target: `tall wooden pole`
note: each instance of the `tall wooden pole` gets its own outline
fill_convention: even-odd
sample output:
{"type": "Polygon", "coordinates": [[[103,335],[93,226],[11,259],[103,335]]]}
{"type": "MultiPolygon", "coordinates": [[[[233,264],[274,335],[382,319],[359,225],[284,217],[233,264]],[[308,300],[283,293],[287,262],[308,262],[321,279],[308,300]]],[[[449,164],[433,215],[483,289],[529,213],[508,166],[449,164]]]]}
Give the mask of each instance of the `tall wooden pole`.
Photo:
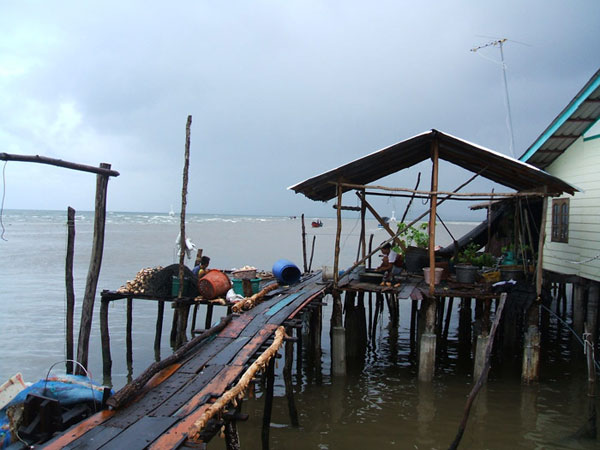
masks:
{"type": "MultiPolygon", "coordinates": [[[[429,262],[430,272],[429,295],[433,297],[435,288],[435,237],[436,214],[438,194],[431,194],[430,206],[431,204],[429,219],[429,262]]],[[[432,192],[437,192],[438,186],[439,160],[439,145],[437,135],[434,135],[431,151],[431,157],[433,165],[432,170],[431,188],[432,192]]]]}
{"type": "Polygon", "coordinates": [[[340,245],[340,241],[342,226],[341,212],[342,200],[342,187],[338,182],[337,189],[337,222],[336,237],[334,253],[334,272],[333,276],[334,282],[334,288],[338,288],[339,274],[339,261],[340,245]]]}
{"type": "Polygon", "coordinates": [[[67,308],[66,317],[66,371],[69,375],[73,373],[74,341],[74,309],[75,301],[73,279],[74,246],[75,238],[75,210],[68,206],[67,223],[68,228],[67,251],[65,271],[66,295],[67,308]]]}
{"type": "Polygon", "coordinates": [[[364,190],[362,193],[361,206],[361,232],[360,236],[362,253],[361,257],[363,258],[367,255],[366,248],[366,204],[364,200],[365,196],[364,190]]]}
{"type": "MultiPolygon", "coordinates": [[[[87,368],[88,359],[89,341],[90,337],[95,296],[102,260],[105,228],[106,208],[107,188],[109,175],[98,174],[97,178],[95,208],[94,223],[94,236],[90,264],[88,272],[82,308],[77,354],[77,361],[82,365],[87,368]]],[[[105,163],[101,163],[100,168],[108,171],[112,165],[105,163]]],[[[82,371],[79,367],[76,372],[80,375],[82,371]]]]}
{"type": "MultiPolygon", "coordinates": [[[[184,290],[184,262],[186,251],[185,218],[186,214],[187,198],[188,173],[189,169],[190,143],[191,126],[192,122],[192,116],[187,115],[184,162],[182,189],[182,200],[180,218],[180,241],[179,272],[178,274],[179,282],[178,298],[182,298],[184,290]]],[[[179,306],[176,313],[178,317],[177,324],[177,330],[176,347],[180,347],[186,339],[187,317],[189,310],[189,306],[179,306]]]]}
{"type": "Polygon", "coordinates": [[[302,238],[303,262],[304,273],[308,272],[307,260],[306,243],[306,232],[305,227],[304,214],[301,215],[302,238]]]}

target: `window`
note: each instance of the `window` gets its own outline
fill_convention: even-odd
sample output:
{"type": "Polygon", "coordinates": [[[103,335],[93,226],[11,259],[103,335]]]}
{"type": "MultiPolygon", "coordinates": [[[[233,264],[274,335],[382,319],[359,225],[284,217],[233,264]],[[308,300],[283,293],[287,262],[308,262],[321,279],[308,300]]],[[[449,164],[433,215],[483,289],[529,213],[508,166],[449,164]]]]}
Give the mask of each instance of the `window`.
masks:
{"type": "Polygon", "coordinates": [[[564,199],[554,199],[552,202],[552,218],[551,241],[556,242],[561,242],[568,243],[569,209],[569,198],[564,199]]]}

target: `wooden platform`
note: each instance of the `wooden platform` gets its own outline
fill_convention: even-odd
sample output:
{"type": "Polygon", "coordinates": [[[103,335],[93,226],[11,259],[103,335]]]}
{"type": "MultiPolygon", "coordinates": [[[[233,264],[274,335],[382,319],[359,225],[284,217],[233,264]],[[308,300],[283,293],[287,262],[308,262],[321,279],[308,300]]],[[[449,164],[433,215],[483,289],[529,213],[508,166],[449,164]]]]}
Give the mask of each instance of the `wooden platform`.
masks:
{"type": "Polygon", "coordinates": [[[315,300],[319,302],[327,287],[321,280],[322,276],[318,273],[304,279],[299,284],[284,290],[276,290],[271,297],[251,310],[239,315],[235,315],[226,327],[215,337],[204,342],[181,362],[168,367],[153,377],[146,385],[143,392],[133,401],[120,409],[102,411],[82,422],[46,444],[41,448],[54,449],[114,449],[175,448],[185,442],[189,428],[210,405],[211,401],[225,393],[244,373],[249,362],[282,323],[293,317],[315,300]]]}

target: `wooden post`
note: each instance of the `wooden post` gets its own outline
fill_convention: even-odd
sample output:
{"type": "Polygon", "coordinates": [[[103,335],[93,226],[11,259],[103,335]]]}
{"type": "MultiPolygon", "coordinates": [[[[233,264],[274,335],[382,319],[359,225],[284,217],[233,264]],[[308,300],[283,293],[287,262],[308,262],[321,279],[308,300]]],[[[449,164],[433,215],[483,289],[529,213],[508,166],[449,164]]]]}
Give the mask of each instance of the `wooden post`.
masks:
{"type": "MultiPolygon", "coordinates": [[[[89,341],[90,337],[96,289],[100,272],[102,259],[105,227],[107,187],[109,176],[98,174],[97,177],[95,207],[94,222],[94,235],[89,269],[88,272],[82,308],[77,353],[77,360],[83,367],[87,368],[88,360],[89,341]]],[[[101,163],[100,168],[110,170],[110,164],[101,163]]],[[[83,370],[78,366],[76,370],[76,374],[83,374],[83,370]]]]}
{"type": "MultiPolygon", "coordinates": [[[[294,356],[293,341],[291,340],[286,340],[285,345],[285,359],[283,371],[284,382],[285,384],[285,389],[288,405],[288,409],[290,417],[291,426],[298,427],[299,425],[298,415],[294,399],[292,376],[292,368],[294,356]]],[[[291,327],[286,327],[286,334],[289,336],[293,335],[291,327]]]]}
{"type": "Polygon", "coordinates": [[[307,259],[306,244],[306,232],[305,227],[304,214],[301,215],[302,238],[303,262],[304,272],[305,273],[309,272],[308,271],[307,259]]]}
{"type": "MultiPolygon", "coordinates": [[[[429,294],[432,298],[434,296],[435,286],[435,229],[436,221],[437,199],[437,194],[432,194],[430,199],[429,230],[429,263],[430,271],[429,294]]],[[[432,171],[431,188],[432,192],[437,192],[438,186],[439,160],[439,146],[437,134],[434,134],[431,149],[432,171]]]]}
{"type": "Polygon", "coordinates": [[[154,343],[155,361],[160,361],[160,357],[161,343],[163,322],[164,312],[164,300],[158,300],[158,307],[156,324],[155,339],[154,343]]]}
{"type": "Polygon", "coordinates": [[[132,350],[132,318],[133,316],[132,311],[133,299],[130,297],[127,298],[126,323],[126,363],[129,370],[132,366],[133,359],[132,350]]]}
{"type": "Polygon", "coordinates": [[[312,264],[314,253],[315,244],[316,240],[316,235],[313,235],[311,250],[310,258],[308,266],[308,272],[310,273],[312,268],[312,264]]]}
{"type": "Polygon", "coordinates": [[[112,383],[110,382],[111,376],[112,364],[110,348],[110,339],[108,321],[108,309],[110,301],[106,299],[102,298],[101,302],[100,315],[101,347],[102,345],[103,373],[103,384],[110,386],[112,383]]]}
{"type": "MultiPolygon", "coordinates": [[[[187,193],[190,151],[190,138],[191,132],[192,116],[188,114],[186,128],[184,163],[182,189],[182,203],[180,217],[180,244],[179,267],[179,285],[178,298],[182,299],[184,290],[184,262],[186,251],[186,246],[185,223],[187,200],[187,193]]],[[[177,324],[176,347],[182,346],[186,339],[187,317],[189,313],[189,306],[182,306],[178,305],[176,312],[178,316],[177,324]]]]}
{"type": "Polygon", "coordinates": [[[585,310],[584,306],[585,288],[582,283],[578,283],[574,285],[573,296],[573,327],[577,335],[577,336],[581,336],[583,332],[584,327],[583,323],[584,323],[585,310]]]}
{"type": "Polygon", "coordinates": [[[213,315],[214,306],[212,303],[208,303],[207,305],[205,321],[205,329],[207,330],[211,328],[212,317],[213,315]]]}
{"type": "Polygon", "coordinates": [[[591,336],[591,341],[595,351],[596,348],[598,333],[598,310],[600,298],[600,283],[596,282],[591,282],[588,289],[587,315],[586,324],[587,331],[591,336]]]}
{"type": "MultiPolygon", "coordinates": [[[[362,255],[363,260],[367,254],[366,251],[366,206],[365,202],[361,200],[361,232],[360,236],[362,255]]],[[[364,200],[365,194],[364,196],[364,189],[362,193],[364,200]]]]}
{"type": "Polygon", "coordinates": [[[275,358],[270,358],[267,368],[267,385],[265,393],[265,400],[263,416],[262,433],[262,450],[269,450],[269,437],[273,399],[275,358]]]}
{"type": "Polygon", "coordinates": [[[75,301],[73,281],[73,270],[75,231],[75,210],[68,206],[67,223],[68,230],[66,264],[65,269],[66,297],[67,306],[66,317],[66,370],[67,374],[73,374],[74,344],[74,311],[75,301]]]}
{"type": "Polygon", "coordinates": [[[536,299],[528,310],[527,330],[525,334],[522,370],[522,382],[527,383],[539,380],[540,346],[539,313],[541,301],[543,270],[543,250],[545,241],[548,203],[548,197],[544,196],[543,201],[542,212],[538,245],[538,256],[536,276],[536,299]]]}
{"type": "Polygon", "coordinates": [[[334,288],[338,288],[339,274],[339,261],[340,245],[340,241],[342,226],[341,212],[342,200],[342,187],[339,182],[337,185],[337,222],[336,237],[334,255],[334,265],[333,284],[334,288]]]}

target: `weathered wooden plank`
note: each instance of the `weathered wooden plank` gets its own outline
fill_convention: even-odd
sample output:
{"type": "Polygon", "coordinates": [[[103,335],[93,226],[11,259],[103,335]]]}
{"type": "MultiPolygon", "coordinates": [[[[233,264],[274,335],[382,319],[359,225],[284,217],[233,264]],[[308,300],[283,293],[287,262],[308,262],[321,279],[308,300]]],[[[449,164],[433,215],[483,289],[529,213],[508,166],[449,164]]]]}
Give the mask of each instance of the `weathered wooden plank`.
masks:
{"type": "Polygon", "coordinates": [[[408,299],[410,298],[412,293],[415,288],[417,283],[413,282],[408,282],[410,283],[403,284],[398,293],[397,292],[397,297],[400,299],[408,299]]]}
{"type": "Polygon", "coordinates": [[[48,450],[58,450],[63,448],[86,434],[86,433],[110,419],[115,413],[115,411],[109,410],[104,410],[88,418],[67,430],[66,432],[54,439],[48,442],[41,447],[48,450]]]}
{"type": "Polygon", "coordinates": [[[182,372],[196,374],[200,372],[211,358],[212,358],[233,341],[233,338],[217,337],[211,341],[211,342],[199,349],[199,351],[190,357],[182,366],[180,370],[182,372]]]}
{"type": "Polygon", "coordinates": [[[130,426],[159,407],[182,389],[193,380],[195,374],[177,372],[165,381],[158,387],[147,392],[142,398],[119,411],[119,414],[110,419],[106,424],[107,425],[124,429],[130,426]]]}
{"type": "Polygon", "coordinates": [[[81,438],[71,444],[64,447],[65,450],[94,450],[99,448],[124,430],[123,429],[104,425],[100,425],[92,429],[81,438]]]}
{"type": "Polygon", "coordinates": [[[246,326],[254,317],[246,313],[241,315],[242,316],[234,317],[229,325],[223,330],[219,333],[218,337],[222,337],[237,338],[241,332],[246,326]]]}
{"type": "Polygon", "coordinates": [[[171,416],[184,405],[188,402],[212,380],[216,377],[223,368],[223,366],[212,365],[206,367],[187,384],[175,394],[165,401],[149,415],[154,416],[171,416]]]}
{"type": "Polygon", "coordinates": [[[267,316],[272,316],[282,309],[302,294],[300,293],[294,293],[281,300],[266,311],[265,314],[267,316]]]}
{"type": "Polygon", "coordinates": [[[233,366],[241,366],[245,365],[252,355],[256,353],[260,347],[275,331],[278,327],[278,325],[272,324],[265,324],[264,328],[257,333],[241,350],[229,364],[233,366]]]}
{"type": "Polygon", "coordinates": [[[170,427],[179,420],[178,418],[170,417],[152,417],[146,416],[108,442],[102,448],[106,450],[120,450],[124,449],[131,450],[142,450],[158,438],[170,427]]]}
{"type": "Polygon", "coordinates": [[[176,448],[178,448],[181,443],[188,435],[188,431],[192,426],[210,406],[209,404],[205,404],[188,416],[183,419],[165,433],[154,442],[148,446],[148,450],[170,450],[176,448]]]}
{"type": "Polygon", "coordinates": [[[208,365],[224,365],[228,364],[241,349],[247,344],[251,337],[245,336],[240,336],[233,341],[229,345],[208,361],[208,365]]]}
{"type": "Polygon", "coordinates": [[[191,399],[181,408],[175,413],[175,416],[180,417],[185,417],[207,402],[208,396],[213,395],[217,397],[221,395],[228,389],[229,385],[235,381],[239,377],[243,370],[243,366],[224,366],[220,372],[191,399]]]}

